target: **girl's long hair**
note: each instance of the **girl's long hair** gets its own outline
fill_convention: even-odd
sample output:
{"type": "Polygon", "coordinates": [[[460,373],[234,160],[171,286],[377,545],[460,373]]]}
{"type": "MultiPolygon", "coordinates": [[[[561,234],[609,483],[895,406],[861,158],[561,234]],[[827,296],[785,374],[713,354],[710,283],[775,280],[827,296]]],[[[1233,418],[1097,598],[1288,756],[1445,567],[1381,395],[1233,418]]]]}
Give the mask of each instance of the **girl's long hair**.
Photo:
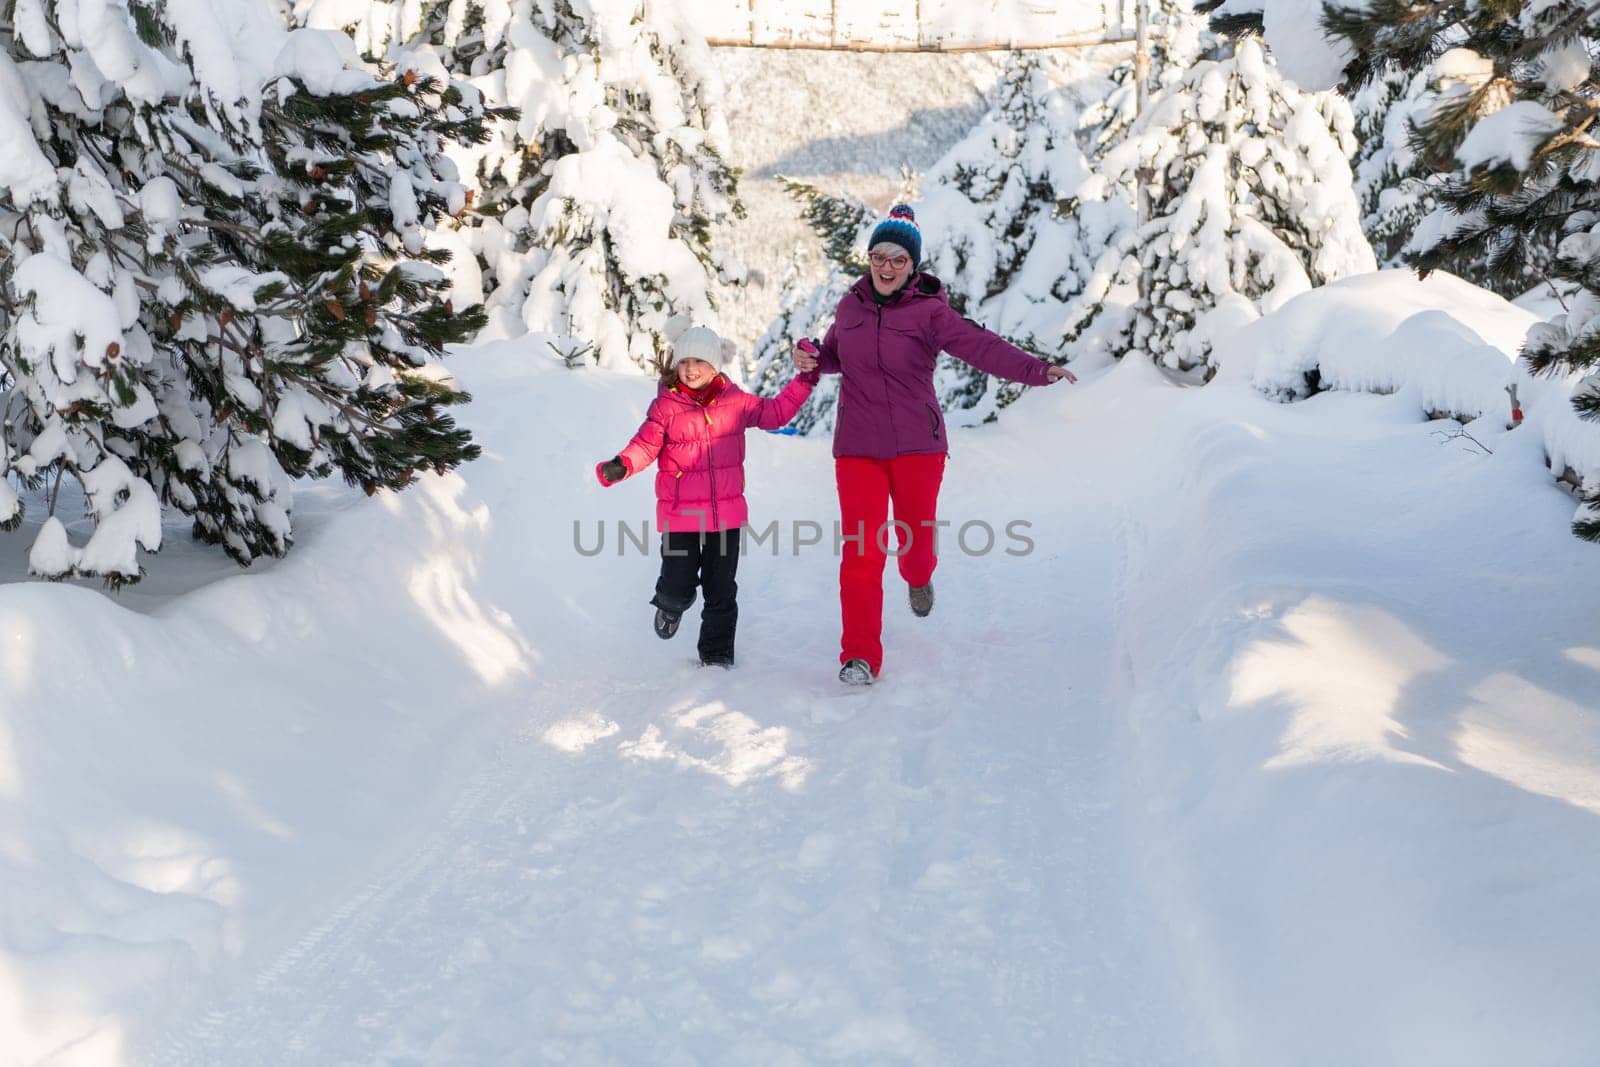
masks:
{"type": "Polygon", "coordinates": [[[658,351],[652,361],[652,368],[656,371],[660,384],[664,387],[670,389],[675,387],[679,382],[678,370],[673,364],[674,354],[670,346],[664,350],[658,351]]]}

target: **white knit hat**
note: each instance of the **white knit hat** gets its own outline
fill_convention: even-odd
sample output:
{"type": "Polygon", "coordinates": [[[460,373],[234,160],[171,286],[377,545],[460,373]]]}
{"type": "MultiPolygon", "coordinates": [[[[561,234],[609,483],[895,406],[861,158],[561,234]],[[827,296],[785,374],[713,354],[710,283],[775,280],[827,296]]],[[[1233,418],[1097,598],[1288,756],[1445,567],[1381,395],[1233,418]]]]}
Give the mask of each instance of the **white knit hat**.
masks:
{"type": "Polygon", "coordinates": [[[668,321],[662,333],[672,345],[672,366],[686,359],[695,359],[708,363],[719,371],[723,370],[737,352],[733,342],[722,338],[708,326],[690,325],[691,321],[687,316],[677,315],[668,321]]]}

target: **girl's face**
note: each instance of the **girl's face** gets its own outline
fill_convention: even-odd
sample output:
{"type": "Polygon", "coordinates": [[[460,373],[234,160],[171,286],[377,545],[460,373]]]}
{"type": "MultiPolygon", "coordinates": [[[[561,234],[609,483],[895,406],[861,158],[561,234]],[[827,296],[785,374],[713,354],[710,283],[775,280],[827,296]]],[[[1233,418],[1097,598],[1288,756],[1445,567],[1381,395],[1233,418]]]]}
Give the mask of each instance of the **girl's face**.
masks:
{"type": "Polygon", "coordinates": [[[698,389],[709,383],[715,378],[717,371],[715,367],[709,363],[697,359],[690,358],[679,361],[676,365],[679,379],[685,383],[689,388],[698,389]]]}
{"type": "Polygon", "coordinates": [[[880,295],[888,296],[899,290],[906,282],[914,267],[908,254],[898,245],[887,242],[881,242],[869,252],[870,273],[874,287],[880,295]]]}

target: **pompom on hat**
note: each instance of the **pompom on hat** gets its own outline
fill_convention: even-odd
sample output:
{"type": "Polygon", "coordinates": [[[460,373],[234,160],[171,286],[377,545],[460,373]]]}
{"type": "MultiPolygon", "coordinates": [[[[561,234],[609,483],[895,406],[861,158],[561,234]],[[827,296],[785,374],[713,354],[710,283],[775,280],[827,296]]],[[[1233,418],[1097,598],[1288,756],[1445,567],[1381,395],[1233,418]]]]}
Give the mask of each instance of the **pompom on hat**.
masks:
{"type": "Polygon", "coordinates": [[[670,366],[675,366],[685,359],[696,359],[709,364],[719,371],[723,371],[736,353],[736,347],[732,341],[721,338],[715,331],[706,326],[694,325],[688,316],[679,314],[670,318],[663,329],[663,335],[672,346],[670,366]]]}
{"type": "Polygon", "coordinates": [[[869,251],[884,243],[892,244],[904,249],[910,258],[912,267],[917,267],[921,260],[921,235],[913,210],[909,205],[898,204],[891,208],[888,215],[873,230],[868,242],[869,251]]]}

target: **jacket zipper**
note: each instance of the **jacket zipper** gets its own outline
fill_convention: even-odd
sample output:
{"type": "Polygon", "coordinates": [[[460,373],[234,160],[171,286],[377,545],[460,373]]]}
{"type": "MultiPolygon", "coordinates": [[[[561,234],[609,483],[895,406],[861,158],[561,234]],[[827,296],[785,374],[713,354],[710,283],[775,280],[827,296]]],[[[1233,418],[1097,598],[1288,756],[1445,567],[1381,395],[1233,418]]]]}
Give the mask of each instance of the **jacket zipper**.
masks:
{"type": "Polygon", "coordinates": [[[931,422],[931,430],[934,440],[940,440],[939,423],[938,414],[935,408],[925,402],[925,406],[929,410],[931,422]]]}
{"type": "Polygon", "coordinates": [[[717,500],[717,495],[715,483],[715,469],[713,463],[712,419],[708,404],[704,412],[707,425],[707,465],[711,498],[711,527],[706,533],[715,532],[719,527],[717,500]]]}
{"type": "Polygon", "coordinates": [[[875,353],[880,378],[884,385],[884,405],[885,413],[890,425],[892,443],[897,454],[898,452],[898,435],[894,427],[892,402],[889,393],[888,377],[884,370],[881,353],[881,334],[883,322],[883,305],[878,304],[874,301],[877,319],[877,324],[875,332],[875,353]]]}

